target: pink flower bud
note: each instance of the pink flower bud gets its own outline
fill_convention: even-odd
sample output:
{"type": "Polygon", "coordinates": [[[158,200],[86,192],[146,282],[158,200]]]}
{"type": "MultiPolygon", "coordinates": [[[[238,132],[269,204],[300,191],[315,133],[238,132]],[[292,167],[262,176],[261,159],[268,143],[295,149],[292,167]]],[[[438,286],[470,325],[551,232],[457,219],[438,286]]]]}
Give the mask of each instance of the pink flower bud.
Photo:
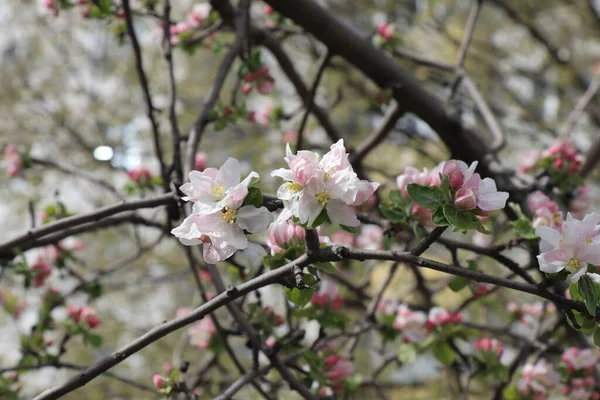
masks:
{"type": "Polygon", "coordinates": [[[273,13],[274,11],[274,9],[269,5],[265,5],[264,8],[264,13],[267,15],[269,15],[273,13]]]}
{"type": "Polygon", "coordinates": [[[194,163],[194,169],[199,171],[201,172],[205,170],[207,166],[206,153],[202,152],[198,152],[195,156],[194,163]]]}
{"type": "Polygon", "coordinates": [[[152,379],[153,384],[155,388],[160,390],[161,389],[164,387],[167,382],[167,378],[157,374],[155,374],[152,379]]]}
{"type": "Polygon", "coordinates": [[[477,194],[473,188],[460,188],[457,193],[455,202],[456,206],[460,207],[460,208],[468,210],[475,209],[477,206],[477,194]]]}
{"type": "Polygon", "coordinates": [[[443,174],[448,176],[451,189],[455,190],[459,188],[463,185],[464,181],[464,174],[457,161],[455,160],[448,160],[444,165],[442,172],[443,174]]]}
{"type": "Polygon", "coordinates": [[[324,361],[324,365],[330,368],[331,368],[336,364],[337,364],[340,359],[341,359],[341,355],[329,355],[324,361]]]}
{"type": "Polygon", "coordinates": [[[82,309],[79,307],[75,307],[71,305],[70,304],[67,308],[67,315],[75,322],[79,322],[81,314],[82,309]]]}
{"type": "Polygon", "coordinates": [[[245,83],[242,87],[242,92],[246,95],[247,95],[251,92],[252,88],[252,85],[248,84],[250,83],[245,83]]]}

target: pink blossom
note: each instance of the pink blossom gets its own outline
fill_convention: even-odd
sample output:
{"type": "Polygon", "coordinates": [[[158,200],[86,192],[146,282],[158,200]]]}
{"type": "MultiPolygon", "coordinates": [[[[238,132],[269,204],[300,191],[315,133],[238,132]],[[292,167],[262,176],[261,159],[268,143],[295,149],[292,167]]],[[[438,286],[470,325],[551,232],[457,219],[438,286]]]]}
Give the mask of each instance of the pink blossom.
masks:
{"type": "Polygon", "coordinates": [[[348,360],[343,359],[338,355],[330,355],[324,359],[324,364],[326,371],[326,376],[328,380],[328,384],[334,392],[343,389],[343,382],[353,375],[354,369],[352,362],[348,360]]]}
{"type": "Polygon", "coordinates": [[[173,229],[171,233],[187,246],[202,244],[204,258],[207,263],[214,263],[230,258],[237,250],[247,250],[262,255],[266,254],[260,245],[255,246],[247,240],[244,230],[251,233],[257,233],[265,231],[273,220],[272,215],[265,207],[258,208],[252,205],[242,205],[248,193],[248,185],[258,178],[258,174],[253,172],[241,182],[241,168],[237,159],[229,158],[219,170],[212,168],[206,168],[203,172],[191,171],[189,175],[191,181],[181,186],[181,191],[186,194],[183,200],[194,202],[191,215],[186,218],[179,227],[173,229]]]}
{"type": "Polygon", "coordinates": [[[48,277],[52,274],[52,265],[48,262],[42,258],[38,258],[34,264],[32,265],[31,269],[33,276],[32,285],[35,287],[39,287],[43,285],[48,277]]]}
{"type": "Polygon", "coordinates": [[[436,327],[449,324],[454,324],[462,322],[462,313],[453,313],[440,307],[432,307],[429,312],[426,324],[426,329],[431,330],[436,327]]]}
{"type": "Polygon", "coordinates": [[[453,190],[456,190],[463,186],[465,182],[469,181],[473,175],[475,170],[478,163],[474,161],[469,167],[465,162],[458,160],[450,160],[442,164],[442,174],[448,176],[450,188],[453,190]]]}
{"type": "Polygon", "coordinates": [[[206,3],[199,3],[201,4],[196,4],[186,20],[188,25],[195,28],[201,26],[208,17],[210,13],[211,9],[210,4],[206,3]]]}
{"type": "Polygon", "coordinates": [[[559,230],[546,226],[541,226],[536,229],[536,235],[541,236],[540,247],[541,254],[537,256],[540,270],[547,273],[556,273],[566,269],[570,274],[569,276],[571,283],[577,283],[582,276],[587,273],[587,264],[600,265],[600,239],[598,239],[598,224],[600,220],[600,215],[594,213],[586,215],[583,220],[577,220],[568,212],[566,221],[562,225],[559,230]]]}
{"type": "Polygon", "coordinates": [[[160,390],[160,389],[164,388],[166,384],[168,381],[168,379],[160,375],[156,374],[155,374],[152,379],[153,384],[155,388],[160,390]]]}
{"type": "Polygon", "coordinates": [[[528,395],[534,394],[536,399],[545,399],[548,397],[550,389],[554,388],[560,381],[560,376],[555,371],[552,365],[543,359],[541,359],[534,364],[529,364],[525,365],[521,373],[521,377],[517,383],[517,388],[520,394],[527,396],[528,395]]]}
{"type": "Polygon", "coordinates": [[[393,324],[394,328],[402,333],[402,338],[407,342],[415,343],[423,341],[426,337],[428,332],[426,328],[426,324],[428,319],[427,315],[423,312],[410,310],[408,306],[404,304],[399,306],[395,320],[393,324]]]}
{"type": "Polygon", "coordinates": [[[528,197],[528,204],[529,208],[534,214],[533,226],[536,228],[544,225],[552,227],[556,227],[562,223],[562,213],[559,208],[558,204],[539,191],[531,193],[528,197]]]}
{"type": "Polygon", "coordinates": [[[291,169],[280,169],[273,171],[272,176],[277,176],[287,181],[278,188],[277,197],[284,201],[285,208],[280,217],[286,219],[292,216],[297,217],[302,223],[311,226],[324,209],[332,222],[354,227],[360,225],[352,206],[357,206],[365,202],[374,192],[379,187],[378,183],[359,180],[348,160],[348,155],[341,139],[336,143],[332,145],[330,151],[320,159],[318,154],[307,151],[299,151],[297,155],[293,154],[287,143],[285,160],[291,169]]]}
{"type": "Polygon", "coordinates": [[[17,149],[17,148],[14,144],[10,144],[5,147],[3,155],[6,172],[9,177],[15,177],[20,175],[23,164],[23,160],[17,149]]]}
{"type": "Polygon", "coordinates": [[[357,247],[364,249],[373,250],[378,250],[383,249],[383,241],[384,237],[382,228],[376,225],[364,225],[361,230],[356,240],[357,247]]]}
{"type": "Polygon", "coordinates": [[[276,338],[272,336],[271,336],[265,340],[265,344],[267,347],[271,347],[271,348],[275,346],[276,342],[276,338]]]}
{"type": "Polygon", "coordinates": [[[530,150],[525,152],[524,152],[520,159],[521,161],[519,168],[520,172],[530,172],[536,169],[536,165],[538,161],[540,156],[540,152],[536,150],[530,150]]]}
{"type": "Polygon", "coordinates": [[[314,306],[325,308],[330,308],[336,311],[338,311],[342,308],[343,304],[343,298],[338,295],[339,289],[337,285],[332,283],[328,281],[322,281],[318,292],[314,293],[312,297],[310,303],[314,306]]]}
{"type": "Polygon", "coordinates": [[[503,349],[502,342],[497,339],[493,338],[482,338],[474,343],[474,348],[478,351],[485,353],[493,353],[498,359],[502,355],[503,349]]]}
{"type": "Polygon", "coordinates": [[[507,192],[498,192],[496,186],[494,179],[488,178],[482,179],[478,173],[474,173],[469,179],[465,181],[461,188],[456,193],[456,198],[455,203],[458,207],[469,210],[477,208],[483,211],[493,211],[503,209],[509,196],[507,192]]]}
{"type": "Polygon", "coordinates": [[[569,373],[573,373],[577,371],[583,370],[590,373],[596,364],[597,360],[595,352],[591,349],[580,349],[572,347],[564,351],[560,359],[567,365],[567,369],[569,373]]]}
{"type": "Polygon", "coordinates": [[[377,33],[387,42],[392,40],[394,36],[395,29],[394,25],[387,22],[383,22],[378,25],[377,29],[377,33]]]}
{"type": "Polygon", "coordinates": [[[127,174],[131,181],[136,183],[141,184],[149,183],[152,179],[152,175],[147,167],[141,166],[135,167],[130,169],[127,174]]]}
{"type": "Polygon", "coordinates": [[[582,219],[587,211],[591,207],[592,201],[592,187],[588,185],[578,187],[573,198],[570,203],[569,206],[571,212],[575,218],[582,219]]]}
{"type": "Polygon", "coordinates": [[[389,300],[382,299],[377,305],[377,312],[378,314],[387,315],[391,315],[396,314],[399,306],[399,303],[397,299],[387,299],[389,300]]]}
{"type": "Polygon", "coordinates": [[[271,249],[271,253],[273,254],[284,251],[291,246],[304,242],[304,238],[305,232],[303,228],[295,224],[290,220],[278,220],[273,223],[269,229],[269,237],[267,240],[267,245],[271,249]]]}
{"type": "Polygon", "coordinates": [[[76,323],[80,321],[81,313],[82,309],[83,308],[70,305],[67,308],[67,314],[72,321],[76,322],[76,323]]]}
{"type": "Polygon", "coordinates": [[[206,317],[198,322],[193,324],[188,330],[190,337],[190,343],[195,346],[201,349],[205,349],[209,347],[212,337],[216,335],[216,327],[211,317],[206,317]]]}
{"type": "Polygon", "coordinates": [[[94,328],[101,324],[101,320],[97,315],[97,313],[95,309],[91,307],[87,306],[86,307],[82,307],[80,314],[80,319],[86,323],[89,327],[90,328],[94,328]]]}
{"type": "Polygon", "coordinates": [[[273,13],[274,11],[274,9],[269,5],[265,5],[263,10],[266,15],[269,15],[273,13]]]}
{"type": "Polygon", "coordinates": [[[199,171],[201,172],[205,170],[207,166],[207,159],[206,161],[207,156],[206,153],[202,152],[198,152],[195,156],[194,161],[194,169],[199,171]]]}

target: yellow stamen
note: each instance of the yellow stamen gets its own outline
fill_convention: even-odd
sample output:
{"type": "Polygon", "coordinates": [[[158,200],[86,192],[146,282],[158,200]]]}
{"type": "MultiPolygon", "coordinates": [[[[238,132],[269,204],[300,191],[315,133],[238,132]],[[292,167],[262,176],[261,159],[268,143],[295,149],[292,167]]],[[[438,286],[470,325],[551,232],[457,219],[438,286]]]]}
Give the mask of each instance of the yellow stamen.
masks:
{"type": "Polygon", "coordinates": [[[589,244],[593,243],[593,240],[590,238],[586,238],[586,243],[589,244]]]}
{"type": "Polygon", "coordinates": [[[220,199],[222,199],[224,195],[224,188],[222,184],[212,188],[211,193],[216,197],[220,199]]]}
{"type": "Polygon", "coordinates": [[[288,182],[287,185],[290,191],[294,193],[300,192],[303,188],[303,187],[300,183],[296,182],[288,182]]]}
{"type": "Polygon", "coordinates": [[[231,224],[235,222],[237,215],[238,211],[237,210],[233,210],[227,207],[224,207],[221,212],[222,212],[222,217],[225,222],[229,224],[231,224]]]}
{"type": "Polygon", "coordinates": [[[315,197],[318,202],[324,207],[326,206],[328,202],[331,197],[329,192],[326,190],[324,189],[316,193],[315,197]]]}
{"type": "Polygon", "coordinates": [[[572,273],[573,273],[577,272],[580,268],[580,264],[578,260],[575,258],[571,258],[573,259],[570,259],[566,266],[566,270],[572,273]]]}
{"type": "Polygon", "coordinates": [[[324,181],[326,181],[330,178],[330,174],[326,172],[325,171],[324,177],[324,181]]]}

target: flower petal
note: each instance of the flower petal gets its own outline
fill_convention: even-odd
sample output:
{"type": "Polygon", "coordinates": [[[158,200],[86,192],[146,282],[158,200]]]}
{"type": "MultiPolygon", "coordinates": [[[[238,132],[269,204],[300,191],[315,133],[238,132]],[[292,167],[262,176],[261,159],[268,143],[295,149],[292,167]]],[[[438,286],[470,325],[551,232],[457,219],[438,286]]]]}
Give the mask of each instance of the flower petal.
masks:
{"type": "Polygon", "coordinates": [[[273,220],[272,214],[264,207],[257,208],[251,205],[247,205],[240,208],[238,211],[236,222],[241,228],[253,233],[257,233],[266,231],[273,220]]]}
{"type": "Polygon", "coordinates": [[[327,208],[327,213],[331,221],[346,226],[355,227],[360,225],[360,221],[357,219],[356,214],[352,208],[344,203],[340,201],[336,200],[331,200],[327,203],[326,210],[327,208]]]}

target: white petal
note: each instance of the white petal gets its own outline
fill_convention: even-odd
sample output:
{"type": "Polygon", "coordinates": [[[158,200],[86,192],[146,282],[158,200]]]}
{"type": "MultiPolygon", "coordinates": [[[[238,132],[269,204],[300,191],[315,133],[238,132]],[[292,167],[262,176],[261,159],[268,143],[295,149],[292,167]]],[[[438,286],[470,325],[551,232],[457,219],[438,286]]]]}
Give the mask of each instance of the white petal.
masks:
{"type": "Polygon", "coordinates": [[[535,234],[541,238],[540,247],[540,252],[544,253],[551,250],[556,248],[559,246],[559,242],[561,238],[561,234],[555,229],[551,228],[547,226],[540,226],[535,230],[535,234]]]}
{"type": "Polygon", "coordinates": [[[321,204],[317,202],[315,198],[303,192],[296,203],[297,211],[296,215],[300,220],[304,224],[308,223],[309,227],[311,225],[321,212],[323,208],[321,204]]]}
{"type": "Polygon", "coordinates": [[[221,238],[227,245],[233,246],[237,249],[244,249],[248,246],[248,241],[246,236],[238,225],[234,223],[230,224],[225,224],[221,238]]]}
{"type": "Polygon", "coordinates": [[[241,175],[241,167],[238,160],[234,158],[229,158],[220,168],[216,179],[219,184],[223,184],[225,190],[235,186],[240,183],[241,175]]]}
{"type": "Polygon", "coordinates": [[[266,231],[273,220],[272,214],[264,207],[257,208],[251,205],[247,205],[240,208],[238,211],[236,222],[241,228],[253,233],[257,233],[266,231]]]}
{"type": "Polygon", "coordinates": [[[275,170],[271,173],[271,176],[275,177],[279,177],[285,180],[290,181],[295,181],[295,176],[293,172],[289,169],[280,168],[275,170]]]}
{"type": "Polygon", "coordinates": [[[334,200],[330,200],[327,205],[327,213],[331,221],[339,224],[348,226],[355,227],[360,225],[360,221],[357,219],[356,214],[353,209],[349,206],[345,204],[340,201],[334,200]]]}
{"type": "Polygon", "coordinates": [[[547,263],[544,258],[542,254],[537,256],[539,267],[542,272],[549,273],[555,273],[559,272],[564,269],[564,264],[552,263],[547,263]]]}
{"type": "Polygon", "coordinates": [[[586,268],[582,268],[574,274],[572,274],[569,276],[571,283],[577,284],[580,279],[586,272],[586,268]]]}
{"type": "Polygon", "coordinates": [[[248,186],[253,183],[258,181],[259,179],[259,175],[257,172],[253,171],[251,171],[249,175],[240,183],[244,185],[244,186],[248,186]]]}
{"type": "MultiPolygon", "coordinates": [[[[197,216],[196,214],[192,214],[185,218],[181,225],[177,227],[172,229],[171,233],[175,236],[181,239],[184,239],[188,241],[192,241],[197,238],[201,236],[201,233],[198,229],[195,223],[197,216]]],[[[181,242],[187,245],[192,245],[187,243],[181,242]]]]}

